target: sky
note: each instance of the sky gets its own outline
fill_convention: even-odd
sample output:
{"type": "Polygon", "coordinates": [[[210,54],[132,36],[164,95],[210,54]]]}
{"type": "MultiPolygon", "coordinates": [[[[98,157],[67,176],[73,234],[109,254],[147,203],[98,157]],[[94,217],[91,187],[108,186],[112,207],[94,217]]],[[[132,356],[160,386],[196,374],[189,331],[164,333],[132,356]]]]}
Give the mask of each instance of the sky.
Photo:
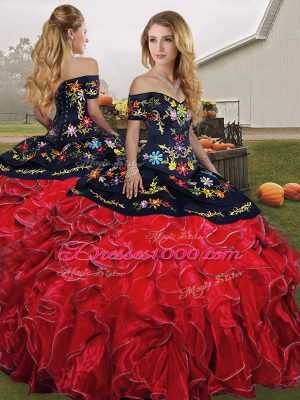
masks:
{"type": "Polygon", "coordinates": [[[140,35],[151,16],[163,10],[172,10],[180,13],[188,23],[192,31],[196,49],[197,59],[201,58],[226,46],[255,33],[267,7],[269,0],[137,0],[69,0],[62,1],[52,0],[0,0],[0,13],[1,17],[0,34],[0,49],[7,52],[8,46],[17,44],[20,37],[28,37],[34,44],[40,34],[43,23],[50,17],[51,13],[56,6],[67,3],[75,6],[80,9],[85,18],[88,34],[89,42],[87,47],[86,56],[95,58],[99,65],[100,77],[106,81],[115,98],[126,98],[132,80],[138,75],[147,71],[141,63],[140,35]]]}

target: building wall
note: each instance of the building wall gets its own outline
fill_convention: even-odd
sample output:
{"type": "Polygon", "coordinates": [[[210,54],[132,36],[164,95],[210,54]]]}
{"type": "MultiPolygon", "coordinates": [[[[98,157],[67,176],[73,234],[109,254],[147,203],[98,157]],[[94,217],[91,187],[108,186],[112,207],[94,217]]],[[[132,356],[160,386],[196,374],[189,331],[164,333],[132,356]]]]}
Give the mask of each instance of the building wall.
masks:
{"type": "MultiPolygon", "coordinates": [[[[204,86],[204,97],[213,100],[240,100],[240,122],[244,125],[254,127],[300,127],[300,114],[299,110],[300,96],[300,41],[300,0],[284,0],[266,40],[258,40],[234,51],[220,56],[214,60],[198,66],[198,75],[204,86]]],[[[233,120],[234,112],[226,119],[233,120]]]]}

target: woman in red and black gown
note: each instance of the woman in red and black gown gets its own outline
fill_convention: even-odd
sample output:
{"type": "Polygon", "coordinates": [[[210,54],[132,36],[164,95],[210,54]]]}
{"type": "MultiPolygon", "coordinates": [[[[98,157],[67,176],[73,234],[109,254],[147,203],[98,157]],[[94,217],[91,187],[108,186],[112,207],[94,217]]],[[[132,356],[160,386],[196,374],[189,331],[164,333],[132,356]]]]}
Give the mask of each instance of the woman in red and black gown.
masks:
{"type": "MultiPolygon", "coordinates": [[[[285,234],[275,227],[253,202],[216,171],[193,133],[192,124],[199,121],[201,89],[196,73],[194,48],[190,28],[179,14],[167,10],[151,18],[141,37],[144,65],[152,67],[132,83],[128,100],[128,127],[125,149],[111,165],[98,166],[87,173],[68,193],[68,197],[59,199],[31,230],[14,260],[18,272],[12,287],[1,286],[3,312],[0,317],[2,366],[16,380],[29,381],[31,391],[58,391],[76,399],[105,400],[129,397],[176,400],[189,399],[209,400],[211,395],[226,393],[245,398],[255,398],[255,384],[277,388],[296,387],[300,382],[300,314],[295,303],[295,289],[300,280],[299,255],[290,245],[285,234]],[[137,149],[140,121],[144,121],[148,131],[147,144],[137,158],[137,149]]],[[[9,271],[11,260],[5,260],[9,271]]],[[[41,202],[47,201],[42,192],[41,202]]]]}
{"type": "Polygon", "coordinates": [[[0,156],[0,210],[2,214],[0,229],[0,238],[1,254],[11,252],[9,245],[28,234],[33,224],[37,222],[43,213],[48,213],[54,203],[64,197],[66,193],[76,182],[78,178],[92,169],[95,155],[98,163],[110,162],[116,158],[117,152],[123,149],[122,140],[116,139],[117,134],[112,130],[103,117],[98,105],[99,87],[100,83],[97,64],[94,59],[74,56],[83,53],[88,42],[84,18],[79,10],[72,6],[67,5],[57,7],[44,25],[42,34],[32,53],[34,68],[32,75],[28,77],[25,87],[27,91],[27,102],[33,105],[36,118],[47,130],[46,135],[29,137],[0,156]],[[53,121],[49,116],[55,105],[56,113],[53,121]],[[41,203],[42,192],[44,201],[41,203]]]}

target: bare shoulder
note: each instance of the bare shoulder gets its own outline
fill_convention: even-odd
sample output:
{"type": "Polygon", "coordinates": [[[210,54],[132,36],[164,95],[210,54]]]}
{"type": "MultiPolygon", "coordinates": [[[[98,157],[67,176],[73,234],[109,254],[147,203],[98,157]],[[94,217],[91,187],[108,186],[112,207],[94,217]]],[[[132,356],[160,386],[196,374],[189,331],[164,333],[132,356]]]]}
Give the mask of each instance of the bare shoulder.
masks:
{"type": "Polygon", "coordinates": [[[152,78],[150,77],[148,73],[149,72],[145,73],[136,77],[132,82],[130,87],[129,94],[132,95],[141,93],[145,93],[151,91],[152,78]]]}
{"type": "Polygon", "coordinates": [[[79,76],[88,75],[99,75],[99,70],[97,61],[95,59],[87,57],[72,57],[65,66],[63,71],[63,75],[64,79],[67,79],[79,76]]]}
{"type": "Polygon", "coordinates": [[[78,57],[77,60],[78,67],[79,67],[86,71],[88,75],[89,74],[98,74],[99,70],[97,61],[93,58],[87,57],[78,57]]]}

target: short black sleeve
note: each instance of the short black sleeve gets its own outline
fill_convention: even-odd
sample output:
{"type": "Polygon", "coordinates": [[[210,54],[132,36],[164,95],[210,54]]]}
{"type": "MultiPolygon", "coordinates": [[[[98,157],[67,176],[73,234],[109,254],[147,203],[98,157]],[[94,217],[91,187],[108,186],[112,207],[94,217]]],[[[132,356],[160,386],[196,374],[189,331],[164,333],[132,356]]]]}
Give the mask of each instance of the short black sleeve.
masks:
{"type": "Polygon", "coordinates": [[[128,120],[140,120],[145,121],[147,120],[148,112],[148,95],[146,94],[136,94],[132,95],[128,95],[128,120]]]}
{"type": "Polygon", "coordinates": [[[88,75],[87,77],[86,75],[86,80],[84,88],[84,93],[85,91],[86,98],[91,99],[97,98],[99,97],[100,87],[100,80],[98,75],[88,75]]]}

